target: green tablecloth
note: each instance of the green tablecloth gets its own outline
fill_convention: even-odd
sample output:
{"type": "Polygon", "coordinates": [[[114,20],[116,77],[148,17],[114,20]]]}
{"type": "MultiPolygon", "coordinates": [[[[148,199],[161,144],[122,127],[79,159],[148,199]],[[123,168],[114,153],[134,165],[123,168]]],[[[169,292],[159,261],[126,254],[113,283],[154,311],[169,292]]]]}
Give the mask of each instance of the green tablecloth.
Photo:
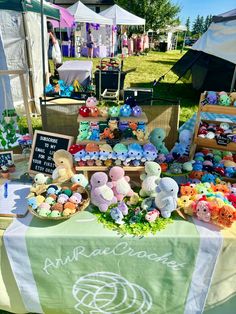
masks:
{"type": "Polygon", "coordinates": [[[200,226],[188,221],[178,220],[156,235],[142,238],[136,238],[128,236],[121,237],[114,232],[104,228],[102,224],[98,223],[93,215],[88,212],[83,212],[66,221],[58,223],[40,220],[29,215],[23,219],[15,220],[4,234],[4,242],[1,242],[0,295],[0,308],[18,313],[30,312],[41,313],[113,313],[149,313],[153,314],[180,313],[201,313],[204,307],[207,314],[230,314],[235,312],[236,298],[235,262],[236,228],[223,232],[200,226]]]}

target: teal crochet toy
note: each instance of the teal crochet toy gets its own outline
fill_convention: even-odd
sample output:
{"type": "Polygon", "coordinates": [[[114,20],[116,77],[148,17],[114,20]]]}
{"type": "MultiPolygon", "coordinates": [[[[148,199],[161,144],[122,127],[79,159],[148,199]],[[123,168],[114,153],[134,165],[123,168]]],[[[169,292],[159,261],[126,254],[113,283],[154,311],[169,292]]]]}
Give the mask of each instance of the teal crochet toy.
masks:
{"type": "Polygon", "coordinates": [[[164,129],[160,128],[156,128],[152,130],[149,136],[149,140],[156,148],[158,152],[158,154],[163,154],[165,155],[169,153],[168,149],[166,147],[164,142],[163,142],[166,136],[166,133],[164,129]]]}
{"type": "Polygon", "coordinates": [[[88,139],[91,135],[90,127],[90,123],[87,121],[82,121],[81,123],[80,121],[79,133],[77,139],[77,141],[82,141],[88,139]]]}

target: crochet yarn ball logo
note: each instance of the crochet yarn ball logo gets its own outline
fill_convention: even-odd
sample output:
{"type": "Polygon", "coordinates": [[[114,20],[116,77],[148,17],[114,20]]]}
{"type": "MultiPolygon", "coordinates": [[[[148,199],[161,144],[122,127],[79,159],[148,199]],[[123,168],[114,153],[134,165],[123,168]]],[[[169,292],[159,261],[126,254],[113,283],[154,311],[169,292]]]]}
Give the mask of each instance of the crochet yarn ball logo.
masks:
{"type": "Polygon", "coordinates": [[[82,314],[95,313],[101,313],[106,314],[110,313],[114,314],[119,313],[131,314],[138,313],[143,314],[148,312],[152,306],[152,299],[149,293],[145,289],[138,285],[131,283],[119,275],[111,272],[99,272],[95,273],[91,273],[79,278],[73,287],[72,293],[77,302],[75,309],[82,314]]]}

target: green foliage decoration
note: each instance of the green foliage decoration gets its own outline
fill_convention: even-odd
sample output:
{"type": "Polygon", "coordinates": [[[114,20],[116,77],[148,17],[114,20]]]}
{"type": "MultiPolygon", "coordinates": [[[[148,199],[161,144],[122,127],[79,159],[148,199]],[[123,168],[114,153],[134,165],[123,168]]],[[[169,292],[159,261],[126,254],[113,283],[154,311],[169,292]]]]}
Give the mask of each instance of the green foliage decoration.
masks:
{"type": "Polygon", "coordinates": [[[1,119],[0,122],[0,143],[2,147],[4,150],[12,148],[16,141],[17,141],[16,128],[16,123],[15,119],[11,116],[7,116],[3,114],[1,119]]]}
{"type": "Polygon", "coordinates": [[[139,203],[136,205],[132,205],[128,206],[129,210],[128,215],[123,217],[124,224],[122,225],[117,224],[112,218],[110,214],[110,210],[118,205],[116,204],[110,206],[107,212],[103,213],[99,211],[98,207],[93,207],[92,212],[97,218],[99,222],[103,224],[107,228],[117,232],[121,235],[131,235],[139,237],[146,236],[150,234],[154,235],[159,231],[163,230],[170,224],[174,221],[172,218],[167,218],[167,219],[160,217],[154,222],[150,223],[144,219],[147,212],[143,210],[138,214],[137,222],[135,223],[129,222],[135,215],[135,209],[141,205],[142,200],[141,197],[139,203]]]}

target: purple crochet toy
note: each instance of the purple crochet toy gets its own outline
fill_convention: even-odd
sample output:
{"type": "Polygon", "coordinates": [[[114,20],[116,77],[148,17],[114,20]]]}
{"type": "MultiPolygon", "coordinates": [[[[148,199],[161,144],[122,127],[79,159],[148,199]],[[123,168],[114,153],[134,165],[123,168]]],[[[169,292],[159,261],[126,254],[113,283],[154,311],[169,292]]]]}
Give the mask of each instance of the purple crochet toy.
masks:
{"type": "Polygon", "coordinates": [[[113,191],[111,188],[112,184],[108,184],[108,177],[105,173],[101,172],[96,172],[96,173],[92,175],[90,182],[91,188],[91,203],[98,207],[101,212],[106,212],[108,208],[111,204],[113,204],[117,203],[117,199],[114,195],[113,191]]]}

